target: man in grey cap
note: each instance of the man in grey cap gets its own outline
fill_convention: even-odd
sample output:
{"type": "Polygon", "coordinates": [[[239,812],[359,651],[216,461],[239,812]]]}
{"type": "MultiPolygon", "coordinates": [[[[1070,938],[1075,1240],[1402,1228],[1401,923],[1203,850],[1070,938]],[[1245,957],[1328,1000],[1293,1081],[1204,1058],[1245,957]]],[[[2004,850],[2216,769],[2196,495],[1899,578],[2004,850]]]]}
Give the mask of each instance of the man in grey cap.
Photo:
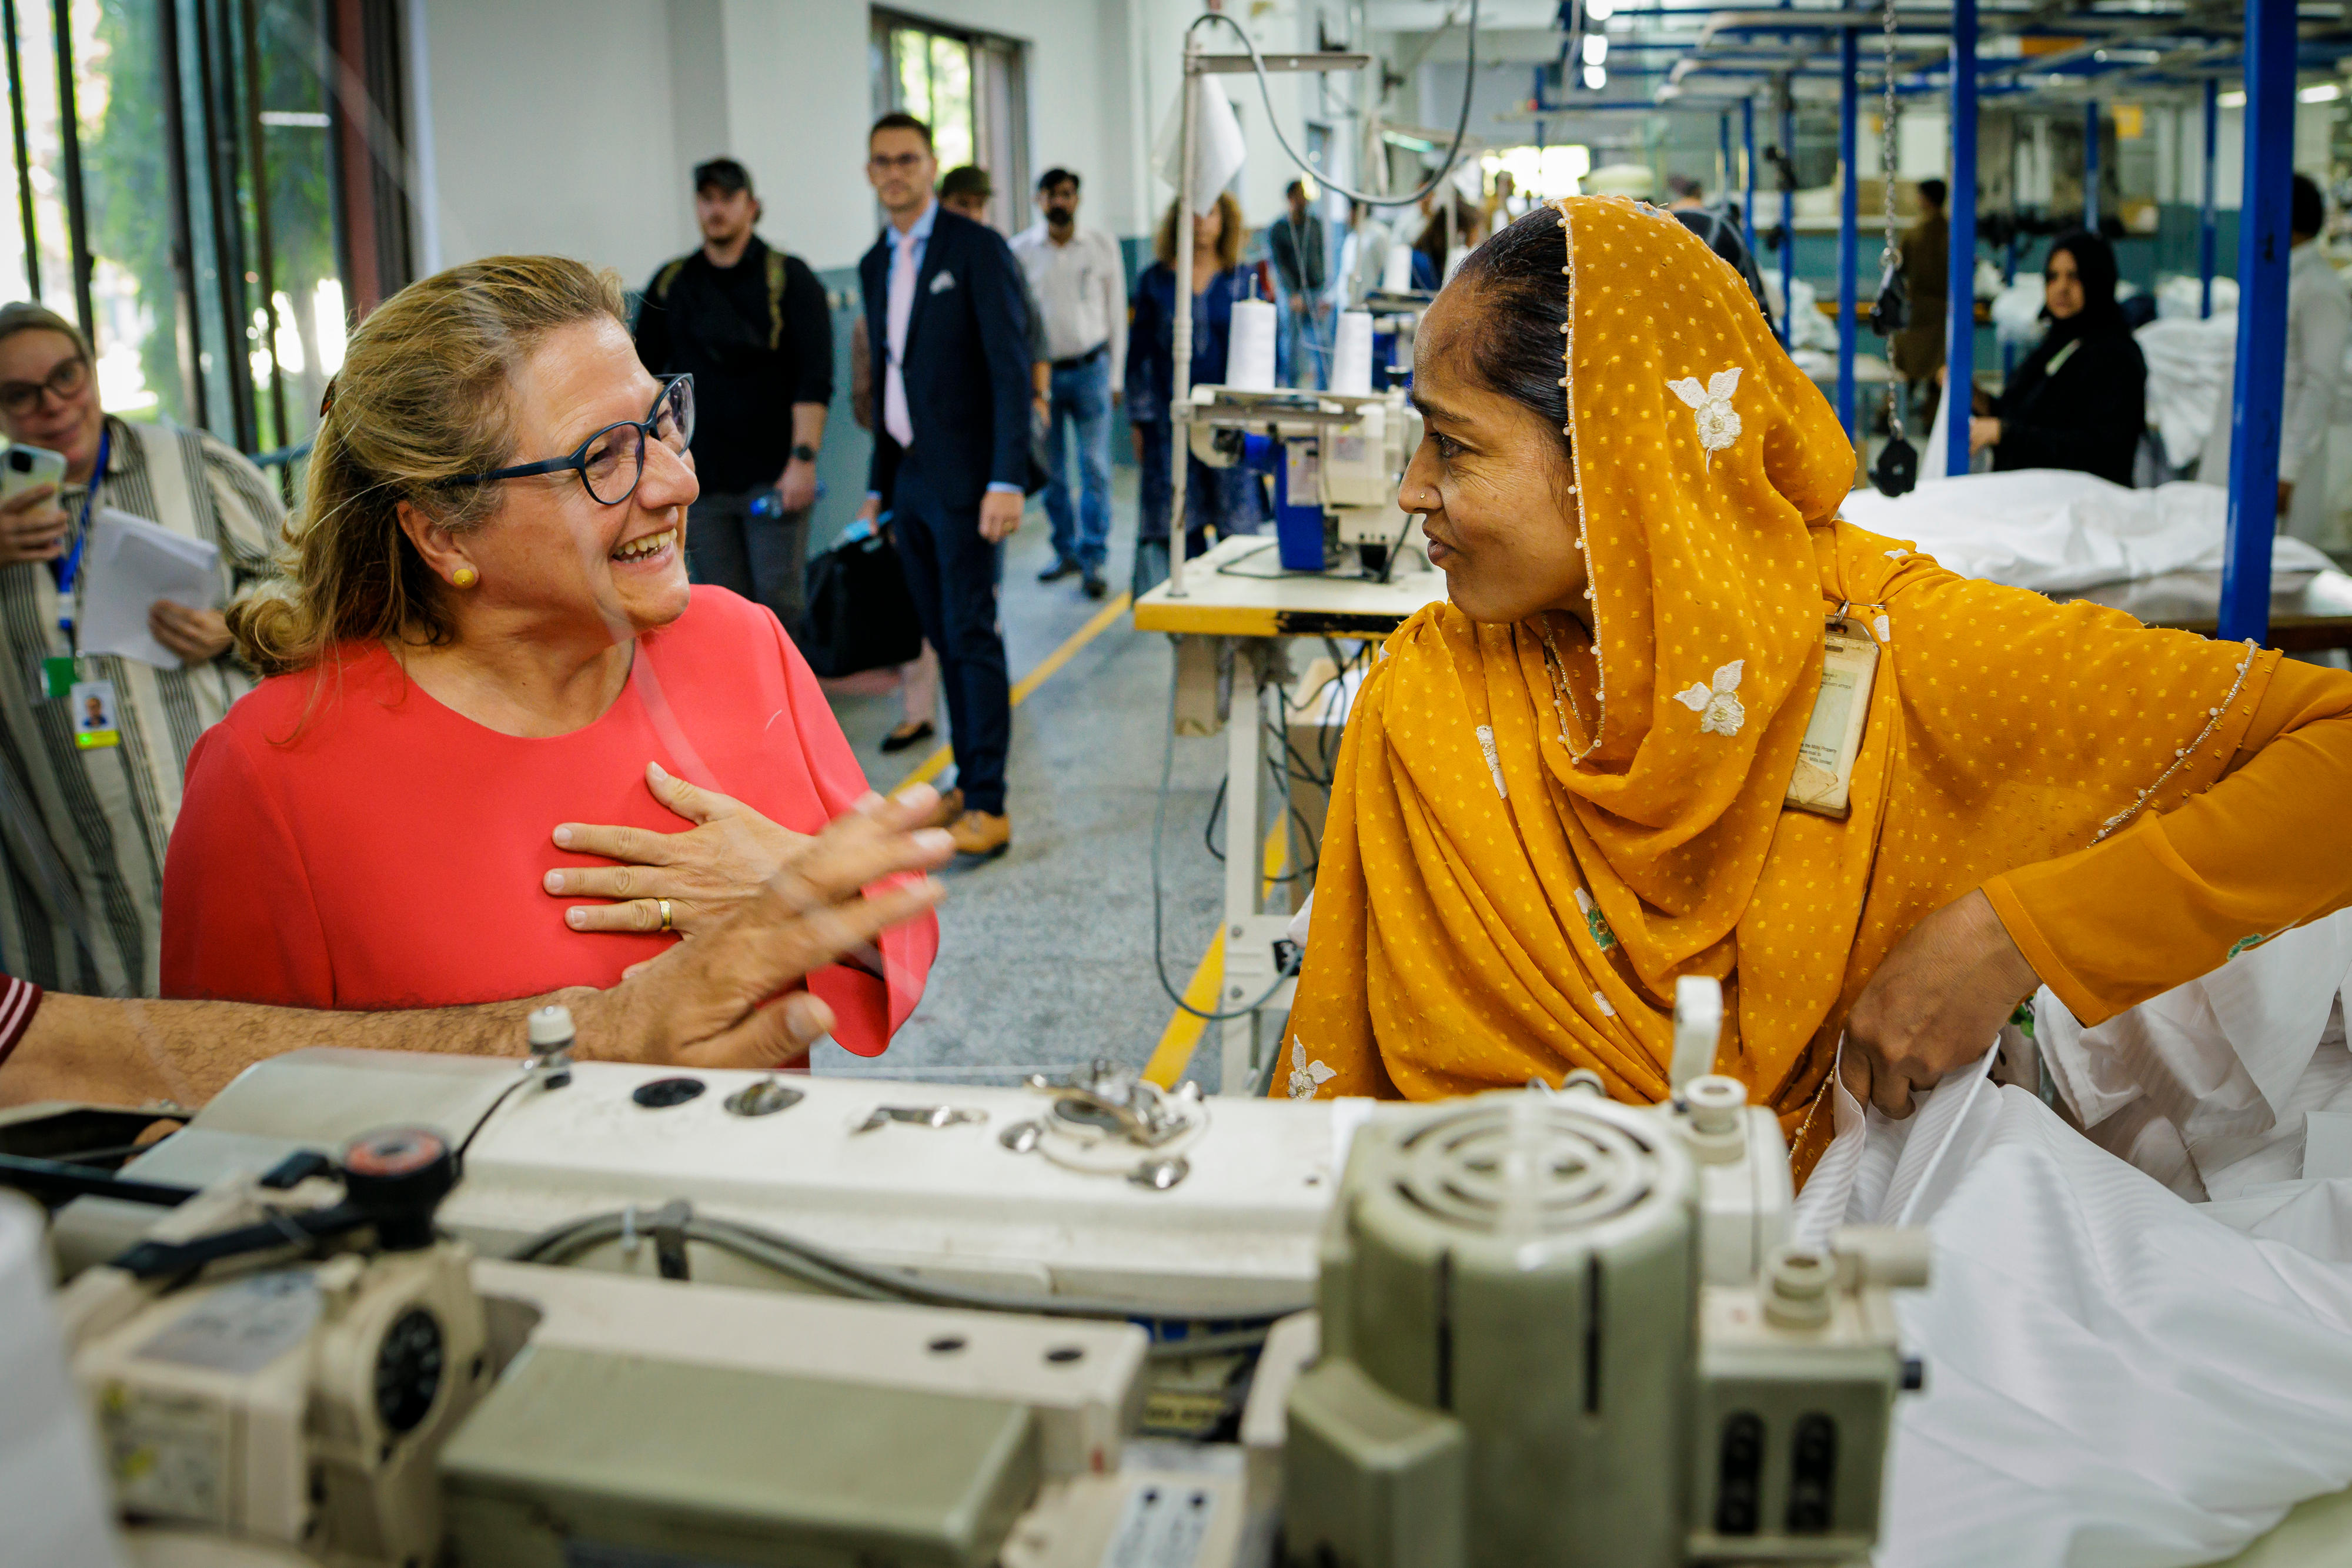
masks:
{"type": "Polygon", "coordinates": [[[688,559],[691,580],[722,586],[767,606],[794,632],[802,613],[808,515],[817,489],[815,466],[833,388],[833,346],[824,290],[804,261],[769,246],[753,232],[761,210],[745,169],[730,158],[702,162],[694,172],[701,249],[665,264],[646,288],[635,331],[640,359],[655,375],[693,373],[701,412],[691,445],[703,491],[688,515],[688,559]]]}

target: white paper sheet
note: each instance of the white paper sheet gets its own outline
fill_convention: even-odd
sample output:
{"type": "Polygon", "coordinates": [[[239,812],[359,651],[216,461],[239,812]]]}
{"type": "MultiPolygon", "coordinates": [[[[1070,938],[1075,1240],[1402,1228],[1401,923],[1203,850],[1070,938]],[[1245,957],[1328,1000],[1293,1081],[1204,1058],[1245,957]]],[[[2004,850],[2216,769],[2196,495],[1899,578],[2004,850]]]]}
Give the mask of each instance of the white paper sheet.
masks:
{"type": "Polygon", "coordinates": [[[208,542],[172,531],[148,520],[109,507],[100,507],[93,518],[80,569],[84,576],[77,632],[79,650],[84,655],[110,653],[139,660],[165,670],[182,669],[184,661],[155,639],[147,625],[150,608],[162,599],[196,609],[216,608],[221,598],[217,549],[208,542]]]}

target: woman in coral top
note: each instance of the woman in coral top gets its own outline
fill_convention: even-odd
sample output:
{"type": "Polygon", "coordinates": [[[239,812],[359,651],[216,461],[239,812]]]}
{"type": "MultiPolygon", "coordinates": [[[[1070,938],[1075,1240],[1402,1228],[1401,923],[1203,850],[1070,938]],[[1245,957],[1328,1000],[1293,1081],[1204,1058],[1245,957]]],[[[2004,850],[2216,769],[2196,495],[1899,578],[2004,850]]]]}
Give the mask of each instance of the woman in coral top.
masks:
{"type": "MultiPolygon", "coordinates": [[[[354,335],[322,414],[285,587],[232,612],[239,649],[270,676],[196,745],[164,877],[163,980],[165,994],[336,1009],[392,1009],[479,1002],[615,981],[625,968],[718,920],[822,825],[867,796],[866,783],[809,670],[771,612],[715,587],[689,588],[681,549],[694,478],[691,380],[656,381],[637,361],[613,277],[552,257],[492,257],[445,272],[387,300],[354,335]]],[[[918,1000],[938,939],[929,916],[890,931],[861,959],[810,977],[848,1050],[878,1054],[918,1000]]]]}

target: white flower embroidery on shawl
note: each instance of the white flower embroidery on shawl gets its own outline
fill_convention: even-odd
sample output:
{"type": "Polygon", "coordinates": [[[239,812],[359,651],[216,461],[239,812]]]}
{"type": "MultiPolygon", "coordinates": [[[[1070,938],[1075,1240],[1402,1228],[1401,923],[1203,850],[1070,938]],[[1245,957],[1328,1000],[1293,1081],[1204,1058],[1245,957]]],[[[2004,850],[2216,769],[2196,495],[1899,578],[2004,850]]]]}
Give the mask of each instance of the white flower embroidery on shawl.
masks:
{"type": "Polygon", "coordinates": [[[1714,373],[1704,388],[1695,377],[1668,382],[1667,386],[1694,411],[1698,438],[1704,450],[1706,465],[1711,468],[1712,455],[1731,445],[1741,435],[1742,423],[1730,401],[1742,373],[1738,366],[1714,373]]]}
{"type": "Polygon", "coordinates": [[[1336,1077],[1336,1070],[1320,1061],[1308,1060],[1302,1040],[1295,1035],[1292,1056],[1292,1069],[1287,1081],[1287,1095],[1294,1100],[1308,1100],[1316,1097],[1322,1084],[1336,1077]]]}
{"type": "Polygon", "coordinates": [[[1697,684],[1675,695],[1675,699],[1701,716],[1701,731],[1728,737],[1736,735],[1745,721],[1744,708],[1735,695],[1742,676],[1744,660],[1732,662],[1715,670],[1712,686],[1697,684]]]}
{"type": "Polygon", "coordinates": [[[1499,799],[1508,800],[1507,789],[1500,764],[1498,752],[1492,727],[1482,725],[1476,727],[1475,733],[1499,799]]]}

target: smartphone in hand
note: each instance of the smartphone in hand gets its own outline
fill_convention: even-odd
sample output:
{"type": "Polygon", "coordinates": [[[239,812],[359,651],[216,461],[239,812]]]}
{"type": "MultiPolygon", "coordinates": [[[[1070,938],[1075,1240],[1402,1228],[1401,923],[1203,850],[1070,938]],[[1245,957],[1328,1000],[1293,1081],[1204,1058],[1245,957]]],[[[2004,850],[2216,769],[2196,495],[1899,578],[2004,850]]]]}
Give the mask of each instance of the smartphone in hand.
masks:
{"type": "Polygon", "coordinates": [[[64,480],[68,459],[60,453],[25,444],[11,444],[0,457],[0,504],[4,504],[41,485],[57,486],[64,480]]]}

